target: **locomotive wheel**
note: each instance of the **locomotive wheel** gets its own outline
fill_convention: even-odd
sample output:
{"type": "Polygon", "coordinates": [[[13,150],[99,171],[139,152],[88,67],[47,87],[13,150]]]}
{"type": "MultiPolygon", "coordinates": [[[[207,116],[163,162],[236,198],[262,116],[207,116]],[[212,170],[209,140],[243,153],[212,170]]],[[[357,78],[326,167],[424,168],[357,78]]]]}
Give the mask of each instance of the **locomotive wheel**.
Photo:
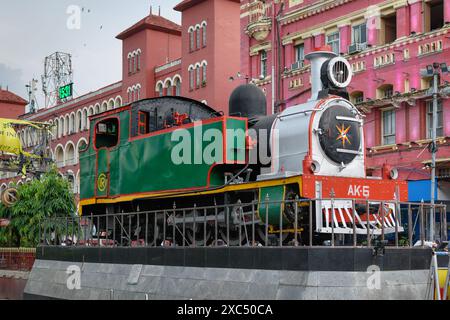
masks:
{"type": "MultiPolygon", "coordinates": [[[[268,235],[268,239],[269,243],[266,243],[266,229],[264,225],[259,225],[255,230],[256,237],[258,240],[263,246],[267,246],[271,245],[271,239],[276,238],[277,245],[279,245],[279,240],[280,236],[279,232],[275,233],[269,233],[268,235]]],[[[292,234],[288,233],[282,233],[282,239],[283,245],[287,245],[288,244],[290,240],[292,240],[294,236],[292,234]]]]}
{"type": "Polygon", "coordinates": [[[247,242],[250,242],[249,235],[244,226],[243,225],[240,229],[239,227],[234,228],[230,228],[229,233],[229,239],[227,239],[227,229],[225,228],[219,228],[219,234],[222,240],[229,246],[239,246],[240,242],[242,246],[242,244],[247,244],[247,242]]]}
{"type": "Polygon", "coordinates": [[[185,233],[186,231],[186,240],[188,245],[194,245],[194,237],[195,239],[195,246],[203,246],[207,245],[210,241],[211,237],[211,230],[207,225],[206,232],[206,238],[205,235],[204,224],[198,224],[197,223],[195,233],[193,229],[194,228],[186,228],[185,233]]]}
{"type": "MultiPolygon", "coordinates": [[[[299,204],[298,203],[292,202],[286,202],[284,206],[284,213],[289,222],[294,223],[295,219],[295,206],[299,204]]],[[[289,188],[287,192],[286,191],[285,199],[286,201],[290,201],[295,200],[298,195],[295,191],[290,188],[289,188]]],[[[297,214],[299,214],[301,210],[297,210],[297,214]]]]}
{"type": "MultiPolygon", "coordinates": [[[[147,232],[147,246],[159,246],[160,244],[160,229],[158,225],[150,224],[149,224],[147,232]],[[156,238],[156,242],[155,244],[155,240],[156,238]]],[[[141,233],[145,235],[145,230],[141,233]]]]}

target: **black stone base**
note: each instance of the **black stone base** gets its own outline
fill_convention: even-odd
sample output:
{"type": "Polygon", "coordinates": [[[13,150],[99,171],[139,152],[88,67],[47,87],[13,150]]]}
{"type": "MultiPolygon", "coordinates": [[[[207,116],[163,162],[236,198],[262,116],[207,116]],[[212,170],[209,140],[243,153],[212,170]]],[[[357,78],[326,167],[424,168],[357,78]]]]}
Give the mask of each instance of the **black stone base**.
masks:
{"type": "Polygon", "coordinates": [[[427,248],[386,248],[384,256],[374,256],[371,248],[333,247],[317,247],[277,248],[263,247],[249,248],[245,247],[195,248],[113,248],[79,247],[53,247],[41,246],[36,251],[36,259],[75,262],[121,264],[165,265],[170,266],[251,269],[306,271],[366,271],[369,266],[376,265],[383,271],[408,270],[419,270],[430,269],[431,249],[427,248]]]}

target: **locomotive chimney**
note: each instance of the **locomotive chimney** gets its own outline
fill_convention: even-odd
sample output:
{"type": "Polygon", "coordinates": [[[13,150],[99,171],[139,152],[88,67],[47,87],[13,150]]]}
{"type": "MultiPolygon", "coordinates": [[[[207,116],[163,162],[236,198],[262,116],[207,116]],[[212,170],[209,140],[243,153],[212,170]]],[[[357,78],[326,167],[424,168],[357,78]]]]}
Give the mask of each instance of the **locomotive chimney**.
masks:
{"type": "Polygon", "coordinates": [[[322,65],[327,61],[332,58],[338,56],[332,51],[330,46],[325,46],[320,48],[316,48],[313,52],[308,53],[304,58],[309,60],[311,65],[311,96],[310,100],[317,100],[319,92],[323,89],[323,84],[321,78],[321,73],[322,65]]]}

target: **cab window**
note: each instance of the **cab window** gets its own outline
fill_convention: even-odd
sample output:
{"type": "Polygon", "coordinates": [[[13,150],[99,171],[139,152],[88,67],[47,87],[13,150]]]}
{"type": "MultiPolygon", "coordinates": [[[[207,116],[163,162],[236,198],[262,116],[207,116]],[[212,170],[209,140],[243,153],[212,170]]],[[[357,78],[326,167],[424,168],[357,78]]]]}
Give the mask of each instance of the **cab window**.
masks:
{"type": "Polygon", "coordinates": [[[102,148],[110,148],[116,146],[118,142],[119,135],[118,130],[119,132],[119,122],[117,118],[110,118],[112,119],[107,119],[97,123],[95,133],[95,145],[97,149],[102,148]]]}

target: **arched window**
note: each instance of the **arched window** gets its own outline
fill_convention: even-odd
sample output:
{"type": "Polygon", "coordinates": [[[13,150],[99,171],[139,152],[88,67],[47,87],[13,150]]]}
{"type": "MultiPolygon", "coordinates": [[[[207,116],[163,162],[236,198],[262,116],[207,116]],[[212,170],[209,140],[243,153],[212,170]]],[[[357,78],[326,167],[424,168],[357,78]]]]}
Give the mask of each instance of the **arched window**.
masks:
{"type": "Polygon", "coordinates": [[[88,127],[88,111],[87,109],[83,109],[82,118],[82,130],[86,130],[88,127]]]}
{"type": "Polygon", "coordinates": [[[75,153],[75,149],[73,144],[72,143],[68,143],[66,146],[65,155],[66,153],[65,165],[68,166],[74,165],[76,164],[75,153]]]}
{"type": "MultiPolygon", "coordinates": [[[[53,134],[53,140],[56,140],[58,138],[59,132],[59,119],[55,119],[54,121],[53,134]]],[[[22,138],[23,139],[24,139],[23,135],[22,138]]]]}
{"type": "Polygon", "coordinates": [[[207,43],[207,27],[206,23],[207,22],[203,23],[202,29],[203,33],[203,47],[206,47],[207,43]]]}
{"type": "Polygon", "coordinates": [[[118,108],[122,106],[122,99],[119,95],[117,98],[116,96],[115,103],[115,108],[118,108]]]}
{"type": "Polygon", "coordinates": [[[107,109],[110,110],[114,109],[114,100],[112,99],[111,98],[108,102],[108,104],[107,109]]]}
{"type": "Polygon", "coordinates": [[[202,85],[204,86],[206,85],[207,77],[207,65],[206,60],[204,63],[203,61],[202,72],[203,70],[202,79],[202,85]]]}
{"type": "Polygon", "coordinates": [[[193,27],[190,27],[188,31],[189,35],[190,51],[194,51],[195,41],[194,37],[195,37],[194,31],[193,27]]]}
{"type": "Polygon", "coordinates": [[[178,77],[176,78],[175,78],[174,82],[175,92],[175,96],[180,96],[181,94],[181,81],[178,77]]]}
{"type": "Polygon", "coordinates": [[[72,134],[74,133],[75,123],[75,115],[73,112],[70,116],[69,127],[69,132],[67,133],[72,134]]]}
{"type": "Polygon", "coordinates": [[[68,172],[67,173],[67,179],[69,183],[69,185],[70,185],[73,192],[76,193],[76,189],[75,180],[74,174],[70,171],[68,172]]]}
{"type": "Polygon", "coordinates": [[[56,164],[58,168],[64,167],[64,150],[62,146],[58,146],[55,151],[55,158],[56,164]]]}
{"type": "Polygon", "coordinates": [[[139,48],[137,51],[137,71],[140,71],[141,67],[141,51],[139,48]]]}
{"type": "Polygon", "coordinates": [[[196,70],[196,87],[199,88],[201,83],[201,69],[200,65],[197,65],[196,70]]]}
{"type": "Polygon", "coordinates": [[[159,97],[162,97],[163,95],[163,85],[161,82],[158,86],[158,91],[159,97]]]}
{"type": "Polygon", "coordinates": [[[80,110],[78,110],[76,115],[75,128],[75,132],[79,132],[83,129],[81,127],[82,119],[82,111],[80,110]]]}
{"type": "Polygon", "coordinates": [[[190,85],[190,90],[193,90],[194,88],[195,78],[194,71],[193,69],[189,71],[190,85]]]}
{"type": "Polygon", "coordinates": [[[132,72],[132,55],[130,52],[128,55],[128,73],[131,74],[132,72]]]}
{"type": "Polygon", "coordinates": [[[136,84],[136,90],[135,88],[136,92],[136,100],[140,100],[141,98],[141,86],[139,83],[137,86],[136,84]]]}
{"type": "Polygon", "coordinates": [[[201,29],[199,25],[196,30],[197,44],[197,49],[200,49],[201,47],[201,38],[202,40],[201,33],[201,29]]]}

